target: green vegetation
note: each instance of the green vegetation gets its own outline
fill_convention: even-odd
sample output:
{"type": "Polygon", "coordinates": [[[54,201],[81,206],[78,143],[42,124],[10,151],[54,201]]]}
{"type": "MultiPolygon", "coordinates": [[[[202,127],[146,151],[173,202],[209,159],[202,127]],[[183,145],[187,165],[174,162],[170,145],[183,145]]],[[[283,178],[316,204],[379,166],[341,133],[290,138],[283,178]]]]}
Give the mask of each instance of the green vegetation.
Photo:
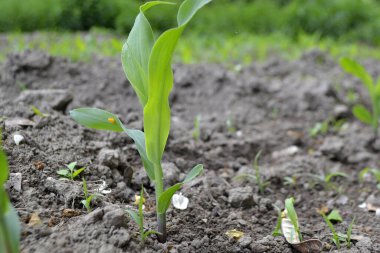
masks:
{"type": "MultiPolygon", "coordinates": [[[[351,246],[351,237],[353,225],[355,222],[355,217],[349,225],[347,229],[346,234],[343,234],[336,231],[334,226],[329,218],[330,214],[329,216],[326,216],[323,212],[319,213],[321,214],[324,220],[328,226],[331,231],[333,235],[333,236],[332,240],[339,250],[341,247],[341,242],[345,242],[346,243],[348,248],[352,247],[351,246]]],[[[341,220],[340,214],[339,217],[341,220]]]]}
{"type": "Polygon", "coordinates": [[[92,200],[98,196],[98,194],[90,194],[88,191],[86,179],[82,178],[83,190],[84,194],[84,198],[81,202],[86,209],[88,213],[92,211],[91,204],[92,200]]]}
{"type": "Polygon", "coordinates": [[[289,219],[294,227],[296,233],[299,237],[299,240],[302,241],[302,236],[299,225],[298,218],[297,214],[294,207],[294,198],[289,198],[285,200],[285,204],[286,214],[289,219]]]}
{"type": "Polygon", "coordinates": [[[141,242],[143,243],[149,235],[154,234],[160,234],[156,231],[152,230],[144,231],[144,219],[143,212],[144,192],[144,188],[142,187],[141,189],[140,196],[138,200],[138,213],[130,209],[126,210],[130,216],[135,222],[139,227],[140,232],[141,242]]]}
{"type": "Polygon", "coordinates": [[[333,236],[332,240],[339,250],[340,248],[340,240],[339,236],[334,227],[334,226],[325,214],[321,212],[321,214],[324,220],[330,229],[333,235],[333,236]]]}
{"type": "Polygon", "coordinates": [[[380,76],[375,83],[375,81],[362,65],[355,61],[351,59],[347,58],[342,58],[340,61],[341,66],[346,72],[351,74],[355,76],[361,80],[366,88],[370,97],[371,101],[371,112],[367,110],[365,106],[360,104],[354,106],[352,111],[355,117],[364,123],[372,126],[374,132],[374,136],[376,139],[378,132],[378,127],[380,115],[380,76]]]}
{"type": "Polygon", "coordinates": [[[60,175],[62,180],[74,180],[81,172],[85,170],[85,168],[83,167],[77,170],[75,170],[75,169],[77,162],[73,162],[67,165],[66,164],[67,169],[62,169],[58,171],[57,172],[58,175],[60,175]]]}
{"type": "Polygon", "coordinates": [[[380,170],[378,169],[373,168],[369,168],[367,167],[360,171],[359,176],[359,180],[362,184],[364,181],[364,179],[365,175],[369,173],[373,175],[375,178],[377,185],[377,187],[380,191],[380,170]]]}
{"type": "Polygon", "coordinates": [[[261,153],[261,151],[260,151],[256,154],[253,164],[252,162],[252,166],[254,170],[254,174],[244,173],[240,174],[235,177],[237,179],[245,179],[254,180],[258,186],[259,188],[259,193],[263,195],[266,188],[269,184],[270,182],[263,179],[260,173],[260,169],[259,164],[258,164],[261,153]]]}
{"type": "Polygon", "coordinates": [[[195,141],[199,141],[200,137],[200,133],[201,133],[200,129],[200,125],[201,117],[202,116],[198,115],[195,117],[194,124],[194,128],[192,132],[192,135],[195,140],[195,141]]]}
{"type": "Polygon", "coordinates": [[[333,178],[340,177],[347,177],[349,176],[345,173],[341,172],[333,172],[331,173],[319,175],[317,174],[311,174],[310,176],[315,179],[316,179],[316,182],[313,183],[313,185],[318,184],[322,185],[326,190],[335,190],[339,192],[341,192],[341,189],[333,182],[333,178]]]}
{"type": "Polygon", "coordinates": [[[129,129],[124,126],[116,115],[96,108],[83,108],[70,111],[70,116],[80,124],[93,129],[106,130],[117,132],[124,132],[134,140],[148,176],[155,186],[158,236],[160,242],[166,242],[166,212],[170,205],[170,201],[175,192],[180,189],[183,185],[198,176],[204,170],[202,165],[195,166],[186,177],[183,182],[175,184],[165,190],[163,182],[164,177],[161,162],[170,129],[170,114],[169,97],[173,84],[173,73],[171,67],[172,57],[178,41],[187,24],[199,9],[211,1],[209,0],[185,0],[179,8],[177,17],[179,26],[166,31],[155,40],[153,34],[151,26],[144,13],[152,7],[159,5],[172,5],[171,3],[159,1],[148,2],[140,7],[140,11],[128,38],[122,49],[122,62],[125,73],[137,95],[144,110],[144,131],[129,129]]]}
{"type": "Polygon", "coordinates": [[[0,252],[11,253],[15,253],[19,252],[19,243],[20,239],[21,227],[19,221],[18,215],[15,209],[11,204],[7,193],[4,187],[4,185],[9,175],[8,164],[6,156],[2,149],[2,145],[1,141],[2,135],[0,130],[0,252]]]}

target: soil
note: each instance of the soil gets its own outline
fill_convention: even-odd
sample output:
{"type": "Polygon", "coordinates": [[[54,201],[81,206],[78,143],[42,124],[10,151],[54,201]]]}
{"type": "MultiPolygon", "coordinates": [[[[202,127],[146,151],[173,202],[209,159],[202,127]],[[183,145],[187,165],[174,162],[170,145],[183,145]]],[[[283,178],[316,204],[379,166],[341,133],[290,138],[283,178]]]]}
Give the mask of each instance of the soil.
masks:
{"type": "MultiPolygon", "coordinates": [[[[283,237],[272,237],[278,215],[275,206],[283,208],[285,199],[294,195],[295,204],[304,238],[317,238],[324,242],[324,252],[380,252],[380,216],[359,207],[370,196],[375,199],[378,192],[374,178],[367,177],[364,183],[359,183],[358,174],[365,166],[378,167],[378,142],[371,142],[372,130],[352,117],[350,110],[353,102],[352,91],[357,91],[362,101],[368,101],[365,91],[358,80],[343,73],[338,64],[327,55],[314,51],[306,53],[298,60],[289,62],[274,57],[263,64],[253,64],[240,70],[230,70],[218,65],[174,65],[175,86],[170,99],[172,107],[172,126],[164,158],[167,185],[177,182],[197,163],[204,163],[205,171],[201,177],[182,189],[182,193],[191,200],[186,210],[170,208],[167,214],[168,242],[161,245],[152,235],[144,244],[140,243],[137,227],[125,212],[126,207],[134,209],[134,198],[143,183],[146,189],[145,228],[155,229],[154,192],[144,173],[138,154],[130,138],[124,134],[88,130],[75,123],[68,115],[69,110],[80,107],[99,107],[118,114],[125,124],[132,128],[142,129],[142,113],[137,99],[122,70],[120,60],[112,58],[96,58],[90,63],[73,63],[66,59],[53,57],[37,51],[28,51],[21,54],[11,54],[0,68],[0,114],[4,148],[8,156],[12,176],[7,185],[11,200],[20,215],[22,226],[21,252],[283,252],[292,252],[292,248],[283,237]],[[77,168],[86,167],[82,175],[88,182],[90,190],[96,190],[104,180],[111,192],[95,200],[92,213],[87,213],[80,202],[84,198],[80,176],[73,181],[61,181],[56,171],[77,160],[77,168]],[[344,233],[354,217],[353,235],[360,236],[349,250],[345,243],[339,251],[331,241],[331,232],[316,209],[339,209],[344,221],[335,225],[337,231],[344,233]],[[233,178],[244,172],[253,173],[251,162],[261,149],[260,167],[262,178],[270,182],[261,195],[257,183],[247,180],[237,180],[233,178]],[[311,137],[308,130],[326,119],[343,119],[347,122],[337,132],[332,128],[326,133],[311,137]],[[326,185],[310,175],[321,175],[337,171],[347,173],[348,177],[333,178],[333,185],[326,185]],[[197,115],[201,116],[199,141],[193,138],[194,120],[197,115]],[[227,237],[226,232],[233,229],[244,232],[244,236],[239,240],[227,237]],[[44,117],[34,115],[30,106],[34,106],[50,116],[44,117]],[[15,132],[26,138],[17,146],[13,139],[15,132]],[[284,176],[296,178],[295,185],[285,185],[284,176]]],[[[375,77],[380,74],[380,62],[366,60],[362,62],[375,77]]]]}

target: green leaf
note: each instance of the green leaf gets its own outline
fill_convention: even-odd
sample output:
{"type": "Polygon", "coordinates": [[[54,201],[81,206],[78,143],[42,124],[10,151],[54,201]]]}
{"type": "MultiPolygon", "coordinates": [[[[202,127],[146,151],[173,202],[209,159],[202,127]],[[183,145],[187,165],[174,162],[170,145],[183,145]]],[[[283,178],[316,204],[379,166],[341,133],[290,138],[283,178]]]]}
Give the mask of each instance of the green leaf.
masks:
{"type": "Polygon", "coordinates": [[[352,221],[349,225],[349,227],[348,227],[346,236],[347,246],[349,249],[351,246],[351,239],[352,229],[355,222],[355,216],[352,221]]]}
{"type": "Polygon", "coordinates": [[[358,178],[359,176],[359,182],[362,183],[364,182],[364,177],[368,172],[369,174],[370,168],[367,167],[362,170],[360,172],[358,178]]]}
{"type": "Polygon", "coordinates": [[[158,214],[164,214],[168,208],[169,208],[172,197],[175,193],[176,192],[182,187],[183,183],[178,183],[174,185],[173,185],[163,192],[159,198],[157,206],[157,210],[158,214]]]}
{"type": "Polygon", "coordinates": [[[100,130],[108,130],[116,132],[125,132],[129,137],[133,139],[136,145],[138,151],[140,155],[145,169],[151,181],[154,181],[154,175],[153,164],[150,162],[146,153],[145,142],[145,136],[143,132],[139,130],[129,129],[125,127],[117,116],[109,112],[100,109],[92,108],[79,108],[81,109],[76,109],[70,112],[71,117],[80,124],[89,128],[100,130]]]}
{"type": "Polygon", "coordinates": [[[276,226],[273,232],[272,231],[272,236],[278,236],[282,235],[281,229],[282,219],[282,214],[281,210],[278,206],[274,205],[275,209],[277,210],[278,216],[276,226]]]}
{"type": "Polygon", "coordinates": [[[185,0],[180,7],[178,18],[179,26],[163,33],[157,40],[153,47],[149,60],[149,68],[148,101],[144,108],[144,127],[146,138],[146,145],[148,158],[155,164],[159,164],[162,158],[162,156],[170,130],[170,116],[169,95],[173,85],[173,73],[171,67],[172,57],[179,38],[188,22],[200,8],[209,2],[209,0],[185,0]]]}
{"type": "Polygon", "coordinates": [[[126,211],[131,217],[140,228],[143,224],[142,224],[139,216],[138,213],[132,210],[127,209],[126,211]]]}
{"type": "Polygon", "coordinates": [[[73,162],[69,164],[68,163],[67,168],[69,168],[70,171],[73,171],[77,163],[78,162],[73,162]]]}
{"type": "Polygon", "coordinates": [[[203,171],[203,165],[201,164],[196,165],[189,173],[188,173],[183,182],[183,184],[187,183],[194,179],[196,177],[200,175],[203,171]]]}
{"type": "Polygon", "coordinates": [[[73,173],[73,178],[77,177],[81,172],[85,170],[84,166],[83,168],[81,168],[77,170],[73,173]]]}
{"type": "Polygon", "coordinates": [[[86,181],[84,177],[82,179],[83,189],[85,197],[86,199],[88,195],[88,190],[86,181]]]}
{"type": "Polygon", "coordinates": [[[338,222],[342,222],[343,220],[339,212],[339,210],[334,209],[334,211],[333,209],[327,217],[330,221],[338,222]]]}
{"type": "Polygon", "coordinates": [[[333,225],[326,215],[322,213],[321,214],[326,223],[330,229],[333,235],[333,239],[332,239],[334,243],[335,243],[339,250],[340,246],[340,241],[339,236],[336,231],[333,225]]]}
{"type": "Polygon", "coordinates": [[[374,86],[373,80],[369,73],[368,73],[364,67],[357,62],[351,59],[347,58],[341,58],[340,63],[341,67],[347,72],[353,75],[362,80],[363,83],[371,93],[372,93],[374,86]]]}
{"type": "Polygon", "coordinates": [[[142,241],[146,241],[145,240],[148,236],[152,234],[156,234],[159,235],[160,233],[156,231],[152,230],[148,230],[150,231],[145,231],[147,232],[143,233],[142,237],[142,241]]]}
{"type": "Polygon", "coordinates": [[[347,177],[349,176],[345,173],[341,172],[333,172],[335,173],[331,173],[326,176],[324,180],[325,180],[326,183],[330,183],[331,179],[334,177],[347,177]]]}
{"type": "MultiPolygon", "coordinates": [[[[8,167],[7,159],[6,156],[1,147],[0,148],[0,187],[5,183],[8,178],[9,174],[8,167]]],[[[0,137],[1,139],[1,134],[0,137]]]]}
{"type": "Polygon", "coordinates": [[[57,174],[61,176],[67,177],[70,173],[69,170],[63,169],[58,171],[57,170],[57,174]]]}
{"type": "Polygon", "coordinates": [[[123,132],[122,124],[116,115],[106,111],[100,109],[94,108],[81,108],[70,111],[70,115],[75,121],[84,126],[92,129],[101,130],[107,130],[117,132],[123,132]]]}
{"type": "Polygon", "coordinates": [[[355,105],[352,111],[355,117],[364,123],[370,125],[372,124],[372,117],[370,112],[362,105],[355,105]]]}
{"type": "Polygon", "coordinates": [[[289,198],[285,200],[285,206],[287,213],[287,215],[291,221],[296,231],[299,235],[301,242],[302,240],[302,238],[299,227],[298,217],[293,204],[294,202],[294,198],[289,198]]]}
{"type": "MultiPolygon", "coordinates": [[[[7,212],[4,216],[5,230],[7,234],[7,238],[9,238],[8,242],[11,249],[10,253],[11,252],[19,252],[19,245],[21,230],[21,228],[17,212],[16,211],[13,206],[10,205],[10,207],[7,212]]],[[[0,245],[0,250],[2,250],[2,245],[0,245]]]]}
{"type": "Polygon", "coordinates": [[[135,91],[143,107],[144,107],[148,100],[148,74],[149,58],[154,42],[154,38],[152,29],[144,14],[145,11],[156,5],[164,4],[175,5],[174,3],[158,1],[153,1],[145,4],[140,7],[140,12],[136,18],[132,29],[130,32],[127,40],[123,47],[121,58],[124,71],[127,77],[135,91]]]}

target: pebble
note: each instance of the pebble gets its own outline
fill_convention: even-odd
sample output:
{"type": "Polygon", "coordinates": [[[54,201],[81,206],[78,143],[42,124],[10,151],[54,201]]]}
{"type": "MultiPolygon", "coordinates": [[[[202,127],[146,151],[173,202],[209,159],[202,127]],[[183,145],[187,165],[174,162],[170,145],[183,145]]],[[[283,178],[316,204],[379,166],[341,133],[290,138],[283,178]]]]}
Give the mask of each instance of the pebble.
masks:
{"type": "Polygon", "coordinates": [[[87,224],[93,224],[101,220],[104,214],[104,213],[103,209],[97,208],[99,209],[96,209],[91,212],[84,217],[84,223],[87,224]]]}
{"type": "Polygon", "coordinates": [[[117,169],[120,163],[120,152],[117,150],[108,149],[104,148],[105,149],[101,149],[98,155],[98,159],[101,165],[107,166],[112,169],[117,169]]]}
{"type": "Polygon", "coordinates": [[[113,227],[111,226],[118,227],[122,227],[126,225],[126,218],[124,210],[120,208],[118,208],[116,209],[108,212],[107,211],[103,217],[104,222],[107,227],[113,227]]]}
{"type": "Polygon", "coordinates": [[[232,206],[237,208],[240,207],[247,208],[252,207],[254,203],[253,198],[253,188],[249,186],[245,186],[247,187],[239,187],[228,190],[228,201],[231,205],[232,206]]]}
{"type": "Polygon", "coordinates": [[[19,192],[22,192],[22,173],[10,173],[9,177],[8,186],[12,187],[14,189],[19,192]]]}
{"type": "Polygon", "coordinates": [[[162,167],[164,176],[164,184],[167,186],[171,186],[180,181],[179,180],[180,171],[174,163],[162,163],[162,167]]]}
{"type": "Polygon", "coordinates": [[[252,242],[253,241],[251,237],[249,236],[243,236],[240,240],[239,238],[238,244],[239,242],[240,247],[243,247],[244,248],[249,246],[252,242]]]}

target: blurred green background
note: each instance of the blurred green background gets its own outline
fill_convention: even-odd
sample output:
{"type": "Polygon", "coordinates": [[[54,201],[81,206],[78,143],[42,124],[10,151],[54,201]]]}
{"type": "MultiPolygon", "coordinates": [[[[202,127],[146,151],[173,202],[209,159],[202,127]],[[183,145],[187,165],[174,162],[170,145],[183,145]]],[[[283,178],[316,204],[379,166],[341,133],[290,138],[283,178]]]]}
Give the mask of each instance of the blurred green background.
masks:
{"type": "MultiPolygon", "coordinates": [[[[288,58],[298,57],[303,51],[313,48],[318,48],[323,51],[327,51],[334,56],[344,55],[380,58],[378,50],[380,43],[380,0],[215,0],[205,8],[204,7],[190,25],[180,46],[177,60],[189,63],[202,61],[217,62],[237,62],[248,63],[255,59],[264,60],[272,54],[278,54],[288,58]]],[[[7,52],[33,48],[46,50],[53,54],[67,56],[75,60],[85,60],[95,53],[112,56],[120,52],[121,45],[132,26],[140,4],[146,2],[137,0],[0,0],[0,32],[2,36],[0,48],[2,52],[1,60],[7,52]]],[[[162,6],[152,9],[147,15],[153,26],[158,32],[175,25],[175,7],[162,6]]]]}

